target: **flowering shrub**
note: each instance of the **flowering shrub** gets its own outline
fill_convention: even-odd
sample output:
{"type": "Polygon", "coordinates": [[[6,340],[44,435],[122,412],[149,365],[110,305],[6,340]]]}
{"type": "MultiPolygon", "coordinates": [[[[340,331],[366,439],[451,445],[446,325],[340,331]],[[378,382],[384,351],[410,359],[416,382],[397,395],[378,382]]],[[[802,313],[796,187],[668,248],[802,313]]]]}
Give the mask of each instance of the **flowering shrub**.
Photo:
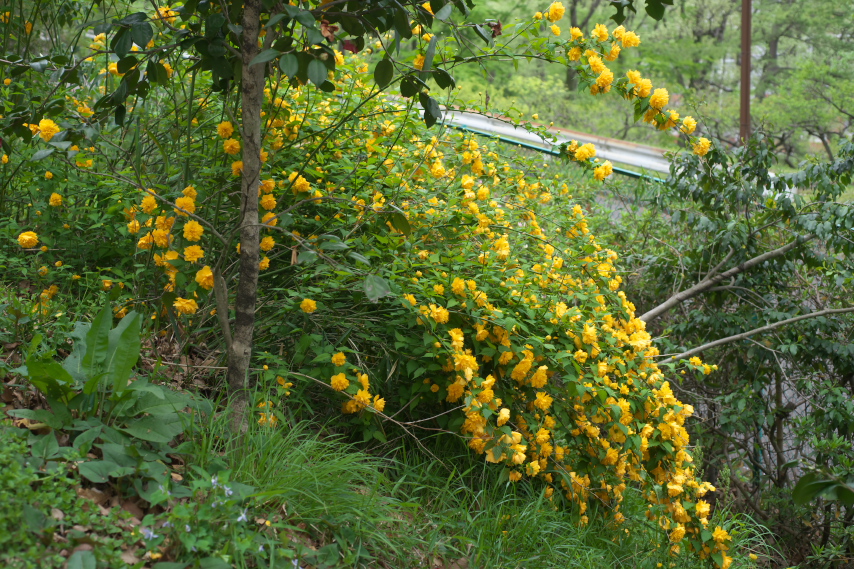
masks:
{"type": "MultiPolygon", "coordinates": [[[[411,104],[381,95],[369,74],[368,60],[334,52],[336,78],[329,77],[335,96],[280,74],[266,79],[261,179],[258,190],[262,229],[262,295],[275,309],[282,357],[268,357],[284,388],[308,379],[324,383],[343,413],[381,438],[375,425],[395,409],[422,421],[438,412],[434,424],[464,436],[472,450],[504,468],[511,482],[527,477],[540,483],[553,506],[571,508],[585,524],[591,512],[623,522],[620,505],[628,484],[638,484],[649,502],[648,517],[660,525],[676,553],[683,545],[726,569],[729,537],[723,528],[709,528],[710,505],[701,498],[712,487],[696,479],[685,424],[693,409],[678,402],[654,359],[658,352],[620,287],[616,253],[602,248],[588,229],[582,208],[573,205],[569,187],[503,161],[492,146],[468,136],[428,132],[414,120],[411,104]],[[396,361],[379,374],[381,359],[396,361]],[[559,202],[561,216],[548,216],[559,202]]],[[[140,278],[128,302],[162,320],[161,329],[197,325],[218,311],[226,321],[228,288],[241,252],[235,240],[240,206],[229,198],[243,176],[245,145],[227,101],[189,99],[183,144],[173,145],[177,166],[162,146],[142,157],[111,152],[109,143],[84,152],[71,145],[52,170],[68,171],[116,194],[114,215],[124,215],[117,249],[128,253],[139,267],[157,267],[140,278]],[[112,181],[98,183],[89,169],[112,181]]],[[[594,96],[614,91],[633,103],[637,117],[660,129],[679,128],[702,157],[711,143],[692,137],[697,122],[667,108],[670,95],[634,70],[619,79],[604,65],[641,41],[628,30],[597,25],[589,37],[575,27],[564,36],[559,27],[564,7],[558,1],[510,34],[530,40],[529,52],[574,66],[594,96]]],[[[77,121],[32,120],[26,126],[37,148],[91,137],[90,99],[76,92],[77,121]]],[[[178,87],[196,83],[196,73],[176,51],[167,51],[144,72],[159,77],[161,65],[178,87]]],[[[603,181],[614,172],[610,163],[597,161],[594,145],[571,142],[563,146],[565,156],[603,181]]],[[[54,221],[36,216],[15,237],[27,254],[49,232],[53,243],[65,238],[54,221]]],[[[415,29],[419,47],[409,65],[423,71],[428,57],[450,60],[454,48],[415,29]]],[[[157,33],[144,48],[167,44],[180,36],[173,10],[160,8],[157,33]]],[[[125,58],[105,64],[104,81],[143,70],[125,58]]],[[[52,207],[85,209],[87,203],[56,197],[43,197],[52,207]]],[[[275,425],[274,405],[264,401],[259,422],[275,425]]],[[[144,108],[132,111],[144,121],[166,120],[144,108]]],[[[499,57],[507,46],[493,45],[487,51],[499,57]]]]}

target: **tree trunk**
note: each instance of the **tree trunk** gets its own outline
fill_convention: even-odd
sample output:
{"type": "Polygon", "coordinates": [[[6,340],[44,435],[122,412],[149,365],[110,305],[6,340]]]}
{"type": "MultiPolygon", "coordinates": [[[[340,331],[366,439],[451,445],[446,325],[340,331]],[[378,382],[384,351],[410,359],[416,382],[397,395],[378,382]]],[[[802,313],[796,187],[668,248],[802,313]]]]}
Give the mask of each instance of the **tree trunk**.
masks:
{"type": "Polygon", "coordinates": [[[235,318],[231,346],[228,356],[227,378],[233,405],[233,415],[232,424],[244,430],[247,423],[246,411],[248,406],[248,373],[251,359],[260,258],[259,239],[258,195],[261,165],[261,112],[264,93],[264,64],[249,65],[259,51],[258,43],[260,24],[261,0],[245,0],[244,7],[241,53],[242,61],[241,101],[242,105],[243,165],[241,192],[239,282],[236,290],[235,307],[235,318]]]}

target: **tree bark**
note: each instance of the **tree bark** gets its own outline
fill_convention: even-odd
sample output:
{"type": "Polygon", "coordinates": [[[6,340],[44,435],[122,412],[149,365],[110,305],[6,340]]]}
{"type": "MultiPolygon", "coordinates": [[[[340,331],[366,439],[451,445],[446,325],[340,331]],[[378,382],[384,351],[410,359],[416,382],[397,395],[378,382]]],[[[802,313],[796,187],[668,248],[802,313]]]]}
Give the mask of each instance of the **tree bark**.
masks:
{"type": "Polygon", "coordinates": [[[259,51],[258,43],[260,26],[261,0],[245,0],[243,14],[241,47],[242,67],[241,93],[243,149],[243,167],[241,189],[241,214],[239,230],[240,241],[239,276],[235,299],[235,318],[228,358],[227,380],[233,403],[233,424],[243,430],[247,424],[245,414],[248,404],[249,370],[254,330],[260,255],[260,232],[258,212],[258,195],[261,166],[261,112],[264,94],[264,64],[249,65],[259,51]]]}

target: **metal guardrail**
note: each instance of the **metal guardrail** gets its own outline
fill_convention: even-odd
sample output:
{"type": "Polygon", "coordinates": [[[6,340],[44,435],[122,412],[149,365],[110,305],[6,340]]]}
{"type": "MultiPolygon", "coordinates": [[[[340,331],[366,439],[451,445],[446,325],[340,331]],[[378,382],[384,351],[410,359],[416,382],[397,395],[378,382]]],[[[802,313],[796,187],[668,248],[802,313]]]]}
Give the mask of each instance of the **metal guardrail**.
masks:
{"type": "MultiPolygon", "coordinates": [[[[509,144],[554,156],[560,156],[559,152],[553,149],[550,144],[543,141],[538,136],[523,129],[513,128],[513,137],[503,136],[499,131],[510,130],[511,127],[496,120],[480,115],[474,115],[470,113],[446,112],[444,122],[445,126],[458,130],[475,134],[493,139],[503,143],[509,144]],[[472,117],[479,117],[479,128],[459,123],[473,121],[460,119],[464,117],[468,119],[472,117]],[[493,122],[499,123],[502,128],[491,128],[493,122]]],[[[626,162],[619,159],[633,154],[640,155],[637,160],[629,161],[640,166],[652,163],[658,171],[669,171],[669,164],[659,155],[654,157],[648,149],[639,145],[630,145],[637,148],[624,148],[619,150],[618,156],[613,155],[617,153],[612,149],[598,152],[604,158],[626,162]]],[[[661,178],[615,166],[613,171],[624,176],[661,183],[665,181],[661,178]]],[[[598,144],[597,151],[602,146],[599,137],[591,137],[587,137],[595,140],[598,144]]],[[[585,139],[584,135],[575,138],[585,139]]]]}

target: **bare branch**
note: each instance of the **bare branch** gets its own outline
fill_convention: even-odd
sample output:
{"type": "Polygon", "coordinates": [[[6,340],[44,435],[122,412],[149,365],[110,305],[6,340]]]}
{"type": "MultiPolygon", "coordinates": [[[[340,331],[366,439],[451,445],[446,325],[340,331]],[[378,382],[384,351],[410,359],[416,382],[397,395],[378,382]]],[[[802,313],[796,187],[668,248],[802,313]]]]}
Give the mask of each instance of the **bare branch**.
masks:
{"type": "Polygon", "coordinates": [[[744,339],[756,334],[769,331],[798,321],[821,316],[854,312],[854,307],[839,309],[829,309],[811,313],[783,320],[761,327],[735,335],[713,341],[687,351],[668,358],[658,363],[659,365],[669,363],[692,356],[705,350],[710,348],[744,339]]]}
{"type": "Polygon", "coordinates": [[[666,301],[639,317],[643,321],[648,323],[676,306],[724,280],[746,271],[768,260],[785,255],[789,251],[811,239],[816,236],[809,236],[805,239],[797,239],[777,249],[765,253],[742,263],[722,273],[717,274],[703,280],[695,285],[672,296],[666,301]]]}

